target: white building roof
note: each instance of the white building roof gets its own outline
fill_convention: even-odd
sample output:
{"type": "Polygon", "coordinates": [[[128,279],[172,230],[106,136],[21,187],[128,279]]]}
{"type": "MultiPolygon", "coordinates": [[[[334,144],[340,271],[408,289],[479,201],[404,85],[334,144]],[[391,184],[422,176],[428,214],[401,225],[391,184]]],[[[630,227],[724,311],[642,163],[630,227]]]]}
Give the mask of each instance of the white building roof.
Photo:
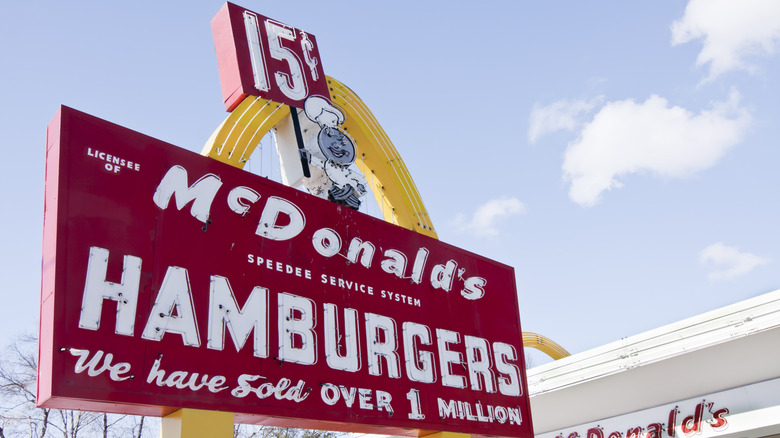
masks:
{"type": "Polygon", "coordinates": [[[535,433],[540,434],[698,396],[780,377],[780,289],[773,292],[634,336],[528,370],[528,382],[535,433]]]}

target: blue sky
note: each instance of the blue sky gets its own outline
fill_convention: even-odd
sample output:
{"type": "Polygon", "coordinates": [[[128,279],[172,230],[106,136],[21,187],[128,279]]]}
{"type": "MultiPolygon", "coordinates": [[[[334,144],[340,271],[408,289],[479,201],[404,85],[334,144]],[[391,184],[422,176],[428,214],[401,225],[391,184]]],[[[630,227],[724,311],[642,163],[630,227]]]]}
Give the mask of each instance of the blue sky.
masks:
{"type": "MultiPolygon", "coordinates": [[[[401,0],[392,2],[238,2],[242,6],[316,35],[325,72],[352,88],[373,111],[409,167],[442,240],[515,267],[523,329],[546,335],[574,353],[780,288],[780,219],[779,76],[780,4],[771,0],[680,0],[645,2],[510,1],[462,2],[401,0]]],[[[45,128],[61,103],[197,152],[225,116],[209,22],[223,2],[68,2],[40,1],[6,3],[0,34],[0,119],[4,156],[0,161],[4,212],[2,231],[0,333],[5,344],[20,332],[37,330],[43,197],[45,128]]]]}

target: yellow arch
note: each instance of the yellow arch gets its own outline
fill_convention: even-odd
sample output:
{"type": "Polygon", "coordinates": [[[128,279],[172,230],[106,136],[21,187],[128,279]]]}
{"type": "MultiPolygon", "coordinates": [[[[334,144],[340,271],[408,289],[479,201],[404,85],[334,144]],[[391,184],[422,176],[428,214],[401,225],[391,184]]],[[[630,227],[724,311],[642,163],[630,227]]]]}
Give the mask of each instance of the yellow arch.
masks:
{"type": "MultiPolygon", "coordinates": [[[[437,239],[436,233],[418,190],[402,159],[387,135],[369,109],[353,91],[337,80],[327,77],[332,102],[345,112],[346,120],[342,126],[355,141],[359,152],[356,162],[363,171],[386,221],[437,239]]],[[[237,106],[211,136],[204,147],[202,154],[236,167],[242,168],[265,134],[278,123],[288,116],[289,112],[284,105],[257,97],[247,97],[237,106]]],[[[525,347],[538,349],[556,360],[569,355],[561,346],[546,337],[531,332],[523,332],[523,342],[525,347]]]]}
{"type": "Polygon", "coordinates": [[[522,332],[523,343],[524,347],[534,348],[543,352],[555,360],[557,360],[570,355],[571,354],[561,346],[548,338],[538,334],[530,332],[522,332]]]}
{"type": "Polygon", "coordinates": [[[382,209],[385,220],[433,238],[438,238],[415,184],[405,164],[387,135],[366,105],[351,89],[335,79],[327,77],[332,101],[346,113],[345,122],[341,125],[350,135],[355,140],[359,154],[356,161],[361,168],[366,169],[366,176],[376,200],[382,209]]]}
{"type": "Polygon", "coordinates": [[[242,168],[265,134],[274,126],[290,114],[284,105],[257,97],[247,97],[235,108],[225,120],[214,132],[205,145],[202,154],[238,168],[242,168]]]}
{"type": "MultiPolygon", "coordinates": [[[[434,238],[437,236],[421,197],[403,161],[387,135],[373,115],[359,97],[347,87],[335,79],[328,77],[331,100],[345,112],[346,121],[342,126],[355,140],[359,154],[355,162],[363,171],[386,221],[434,238]]],[[[245,163],[266,133],[290,113],[284,105],[257,97],[248,97],[241,102],[215,131],[205,145],[202,154],[242,169],[245,163]]]]}

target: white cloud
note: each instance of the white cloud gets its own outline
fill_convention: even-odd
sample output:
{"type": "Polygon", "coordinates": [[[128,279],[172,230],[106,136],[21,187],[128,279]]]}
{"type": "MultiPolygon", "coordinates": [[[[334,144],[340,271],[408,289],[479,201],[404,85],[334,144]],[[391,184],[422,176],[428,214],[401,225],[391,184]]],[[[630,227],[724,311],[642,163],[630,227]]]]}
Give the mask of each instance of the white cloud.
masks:
{"type": "Polygon", "coordinates": [[[702,265],[715,269],[707,275],[711,281],[729,280],[748,273],[757,267],[766,264],[770,260],[745,252],[741,252],[738,248],[727,246],[720,242],[711,245],[702,250],[699,255],[699,260],[702,265]]]}
{"type": "Polygon", "coordinates": [[[692,0],[688,3],[683,17],[672,24],[672,44],[676,45],[703,38],[703,47],[697,58],[696,64],[702,66],[709,63],[710,69],[708,81],[721,74],[734,69],[755,70],[754,66],[748,63],[747,58],[761,54],[772,55],[780,38],[780,0],[692,0]]]}
{"type": "Polygon", "coordinates": [[[739,107],[739,94],[733,90],[727,102],[714,102],[712,108],[696,114],[678,106],[670,106],[664,98],[653,95],[641,104],[631,100],[608,102],[581,131],[579,138],[568,145],[563,163],[564,179],[571,183],[569,197],[575,202],[583,206],[591,206],[597,204],[603,192],[623,186],[617,177],[638,173],[649,173],[662,177],[683,178],[710,167],[717,163],[729,149],[739,143],[746,129],[750,124],[750,114],[743,108],[739,107]]]}
{"type": "Polygon", "coordinates": [[[525,206],[517,198],[502,197],[502,198],[491,200],[477,208],[470,220],[467,221],[463,215],[458,215],[456,221],[459,225],[462,231],[468,231],[478,236],[493,236],[498,235],[499,231],[497,227],[498,222],[506,218],[525,213],[525,206]]]}
{"type": "Polygon", "coordinates": [[[534,107],[529,117],[529,125],[528,138],[531,143],[535,143],[537,139],[544,135],[560,130],[572,131],[578,128],[582,123],[581,117],[592,110],[597,104],[603,101],[603,97],[600,96],[589,101],[579,100],[572,101],[564,100],[557,101],[547,106],[541,107],[537,102],[534,107]]]}

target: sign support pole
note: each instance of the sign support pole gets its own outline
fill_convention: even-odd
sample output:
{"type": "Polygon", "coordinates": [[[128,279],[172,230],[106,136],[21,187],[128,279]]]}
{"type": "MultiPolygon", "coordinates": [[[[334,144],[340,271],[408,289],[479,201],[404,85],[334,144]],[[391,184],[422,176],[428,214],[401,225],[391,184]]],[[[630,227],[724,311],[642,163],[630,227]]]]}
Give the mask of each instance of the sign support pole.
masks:
{"type": "Polygon", "coordinates": [[[426,435],[422,438],[471,438],[470,434],[459,433],[453,432],[437,432],[432,434],[426,435]]]}
{"type": "Polygon", "coordinates": [[[161,418],[161,438],[224,438],[233,437],[234,431],[234,413],[228,412],[200,410],[196,409],[180,409],[161,418]]]}
{"type": "Polygon", "coordinates": [[[290,111],[297,143],[298,149],[301,153],[301,162],[303,171],[303,175],[307,178],[311,177],[310,169],[309,168],[307,159],[304,157],[303,153],[305,149],[297,108],[290,106],[290,111]]]}

